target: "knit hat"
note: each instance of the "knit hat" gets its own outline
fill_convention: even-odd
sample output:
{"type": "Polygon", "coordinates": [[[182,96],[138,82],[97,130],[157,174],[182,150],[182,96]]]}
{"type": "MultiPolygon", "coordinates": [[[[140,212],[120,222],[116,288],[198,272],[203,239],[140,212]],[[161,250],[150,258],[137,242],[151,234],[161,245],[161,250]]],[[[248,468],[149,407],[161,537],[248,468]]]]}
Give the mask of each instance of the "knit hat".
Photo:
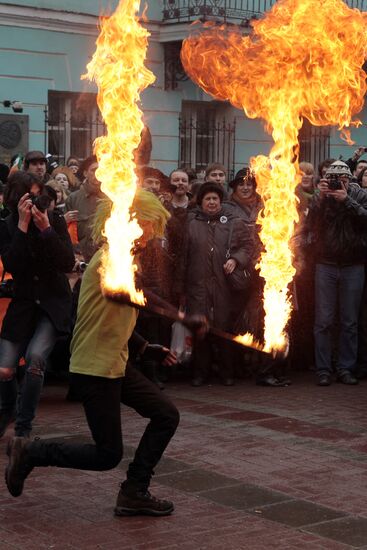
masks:
{"type": "Polygon", "coordinates": [[[328,176],[336,175],[339,176],[346,176],[350,178],[352,178],[352,174],[350,169],[348,165],[344,162],[340,160],[336,160],[338,161],[333,162],[328,168],[325,175],[328,176]]]}

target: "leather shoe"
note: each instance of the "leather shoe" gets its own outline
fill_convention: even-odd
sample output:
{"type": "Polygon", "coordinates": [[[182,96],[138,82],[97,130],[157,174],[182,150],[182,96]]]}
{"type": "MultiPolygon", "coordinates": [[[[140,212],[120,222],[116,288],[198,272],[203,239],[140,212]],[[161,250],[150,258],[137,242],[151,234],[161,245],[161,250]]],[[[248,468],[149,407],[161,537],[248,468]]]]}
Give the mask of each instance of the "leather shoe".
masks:
{"type": "Polygon", "coordinates": [[[338,375],[337,381],[344,384],[349,385],[356,385],[358,384],[358,380],[349,372],[346,371],[339,374],[338,375]]]}
{"type": "Polygon", "coordinates": [[[331,378],[329,374],[321,374],[318,379],[318,385],[321,386],[330,386],[331,382],[331,378]]]}
{"type": "Polygon", "coordinates": [[[264,376],[259,377],[256,381],[256,385],[264,386],[277,387],[282,387],[288,385],[288,384],[281,381],[273,375],[269,374],[264,376]]]}

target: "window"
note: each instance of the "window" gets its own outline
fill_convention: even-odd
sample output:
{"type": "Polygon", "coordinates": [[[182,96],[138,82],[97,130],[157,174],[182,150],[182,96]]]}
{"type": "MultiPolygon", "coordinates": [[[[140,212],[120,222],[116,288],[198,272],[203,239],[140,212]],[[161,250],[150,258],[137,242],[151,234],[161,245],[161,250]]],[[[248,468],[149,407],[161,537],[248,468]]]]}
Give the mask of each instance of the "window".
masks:
{"type": "Polygon", "coordinates": [[[226,104],[218,102],[183,102],[179,125],[180,144],[179,159],[179,166],[186,168],[192,168],[199,172],[212,162],[217,162],[222,164],[226,167],[229,174],[233,173],[234,157],[235,131],[235,122],[230,123],[225,117],[225,112],[226,104]]]}
{"type": "Polygon", "coordinates": [[[315,168],[324,160],[330,157],[330,127],[318,127],[314,126],[306,119],[304,119],[303,125],[300,131],[299,135],[300,153],[299,151],[300,161],[312,162],[315,168]]]}
{"type": "Polygon", "coordinates": [[[105,126],[103,122],[97,106],[95,94],[87,93],[80,93],[56,92],[50,91],[48,95],[48,109],[46,112],[45,122],[48,139],[48,152],[58,159],[61,162],[65,162],[68,157],[72,156],[82,160],[92,153],[95,138],[105,133],[105,126]]]}

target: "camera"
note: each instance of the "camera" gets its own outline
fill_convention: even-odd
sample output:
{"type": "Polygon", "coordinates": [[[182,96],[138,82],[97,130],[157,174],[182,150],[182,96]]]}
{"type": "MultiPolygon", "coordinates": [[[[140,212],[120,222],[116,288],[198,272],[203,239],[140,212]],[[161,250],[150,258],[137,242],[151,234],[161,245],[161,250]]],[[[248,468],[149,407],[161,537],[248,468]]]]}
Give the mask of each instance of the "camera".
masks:
{"type": "Polygon", "coordinates": [[[33,205],[36,206],[39,211],[43,213],[50,207],[51,201],[50,197],[46,195],[38,195],[29,194],[29,198],[32,202],[33,205]]]}
{"type": "Polygon", "coordinates": [[[340,181],[339,180],[339,176],[336,174],[330,174],[328,178],[328,186],[330,190],[338,190],[342,189],[342,186],[340,181]]]}

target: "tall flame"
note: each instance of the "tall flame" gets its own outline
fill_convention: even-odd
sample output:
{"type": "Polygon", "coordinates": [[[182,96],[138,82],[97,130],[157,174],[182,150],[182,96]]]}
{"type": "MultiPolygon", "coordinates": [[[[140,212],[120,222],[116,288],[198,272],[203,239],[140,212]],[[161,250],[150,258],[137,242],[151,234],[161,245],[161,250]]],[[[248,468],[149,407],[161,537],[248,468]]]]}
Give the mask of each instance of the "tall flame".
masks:
{"type": "Polygon", "coordinates": [[[100,21],[101,28],[95,53],[87,68],[87,78],[95,80],[98,86],[98,104],[107,128],[107,135],[99,138],[95,142],[95,151],[99,164],[97,176],[101,182],[102,191],[112,200],[113,204],[111,215],[105,226],[108,248],[102,259],[102,286],[111,292],[124,291],[134,303],[144,304],[144,297],[142,292],[136,290],[134,278],[136,267],[132,253],[134,242],[143,233],[135,218],[131,218],[130,210],[136,190],[137,182],[133,153],[139,144],[143,126],[142,113],[138,106],[141,92],[155,80],[153,73],[144,66],[148,44],[149,33],[139,22],[137,15],[140,5],[140,0],[122,0],[113,15],[100,21]]]}
{"type": "Polygon", "coordinates": [[[294,190],[299,182],[298,167],[298,134],[305,117],[314,125],[338,125],[339,129],[360,124],[358,120],[352,121],[352,117],[362,109],[366,90],[366,74],[362,68],[366,55],[366,14],[351,9],[341,0],[279,0],[262,20],[254,22],[252,36],[242,36],[239,31],[207,24],[201,34],[194,34],[184,41],[181,54],[183,65],[190,77],[206,91],[218,99],[228,100],[235,106],[243,109],[249,118],[262,118],[275,143],[268,157],[260,156],[250,160],[258,181],[258,190],[264,201],[264,208],[259,217],[261,227],[260,236],[265,250],[259,262],[260,274],[265,279],[264,296],[265,320],[265,351],[285,350],[287,346],[286,325],[291,312],[289,286],[295,274],[290,246],[290,240],[298,217],[294,190]]]}

